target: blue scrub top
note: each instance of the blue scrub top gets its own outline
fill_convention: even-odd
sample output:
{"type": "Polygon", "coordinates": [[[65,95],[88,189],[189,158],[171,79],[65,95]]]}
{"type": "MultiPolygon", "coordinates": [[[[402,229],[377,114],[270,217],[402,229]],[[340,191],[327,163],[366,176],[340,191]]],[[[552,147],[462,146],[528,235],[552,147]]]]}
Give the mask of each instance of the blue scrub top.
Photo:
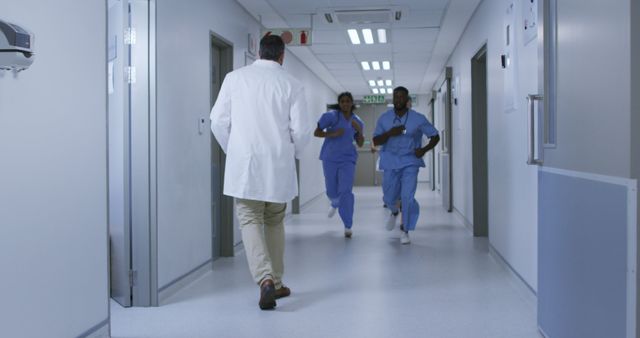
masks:
{"type": "Polygon", "coordinates": [[[396,126],[404,125],[406,129],[406,133],[394,137],[390,137],[386,143],[382,146],[380,153],[380,170],[400,169],[412,165],[421,167],[425,166],[423,159],[415,156],[415,150],[422,147],[422,136],[425,135],[430,138],[438,135],[438,131],[427,119],[424,115],[413,110],[409,110],[404,116],[400,117],[395,114],[395,110],[392,108],[381,115],[377,122],[376,128],[373,136],[375,137],[384,133],[396,126]]]}
{"type": "Polygon", "coordinates": [[[326,161],[339,162],[349,161],[355,163],[357,159],[357,152],[353,142],[357,135],[356,131],[351,124],[351,119],[355,119],[363,131],[364,129],[364,124],[360,118],[353,112],[351,118],[347,120],[342,112],[334,110],[324,113],[318,121],[318,126],[321,130],[325,130],[331,132],[341,128],[345,131],[343,135],[339,137],[329,138],[325,138],[320,154],[320,160],[326,161]]]}

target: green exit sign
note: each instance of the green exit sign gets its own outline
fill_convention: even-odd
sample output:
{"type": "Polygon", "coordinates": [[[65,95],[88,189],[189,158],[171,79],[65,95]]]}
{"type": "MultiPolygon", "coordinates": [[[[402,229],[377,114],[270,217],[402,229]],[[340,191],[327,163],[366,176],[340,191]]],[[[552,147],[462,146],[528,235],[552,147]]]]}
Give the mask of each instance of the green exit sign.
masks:
{"type": "Polygon", "coordinates": [[[370,104],[386,103],[385,102],[385,96],[383,95],[365,95],[363,99],[363,103],[370,104]]]}

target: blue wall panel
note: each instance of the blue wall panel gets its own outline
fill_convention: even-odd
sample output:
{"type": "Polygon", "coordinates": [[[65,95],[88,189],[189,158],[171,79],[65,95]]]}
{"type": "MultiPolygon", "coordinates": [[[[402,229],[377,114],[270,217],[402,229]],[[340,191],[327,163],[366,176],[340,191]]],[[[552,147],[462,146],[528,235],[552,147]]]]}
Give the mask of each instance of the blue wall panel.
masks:
{"type": "Polygon", "coordinates": [[[614,184],[541,171],[539,175],[539,258],[538,321],[541,328],[549,338],[626,338],[627,275],[627,187],[614,184]]]}

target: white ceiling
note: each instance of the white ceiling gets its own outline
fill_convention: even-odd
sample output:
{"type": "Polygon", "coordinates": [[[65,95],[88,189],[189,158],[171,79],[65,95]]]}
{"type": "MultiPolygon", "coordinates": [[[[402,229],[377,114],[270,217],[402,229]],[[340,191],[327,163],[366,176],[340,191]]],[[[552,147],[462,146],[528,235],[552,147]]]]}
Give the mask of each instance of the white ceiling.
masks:
{"type": "Polygon", "coordinates": [[[407,87],[412,94],[422,94],[429,93],[457,43],[480,0],[315,0],[236,0],[266,28],[305,27],[313,27],[312,47],[288,47],[289,51],[294,54],[335,91],[339,92],[347,90],[358,96],[373,94],[367,80],[389,79],[393,81],[393,87],[401,85],[407,87]],[[334,12],[348,10],[374,10],[381,9],[390,10],[389,22],[370,24],[346,24],[339,22],[334,12]],[[387,29],[387,44],[377,44],[369,45],[351,45],[347,32],[348,28],[383,28],[387,29]],[[380,61],[387,60],[391,61],[391,70],[365,71],[361,68],[360,61],[380,61]],[[333,24],[326,21],[324,13],[333,13],[333,24]],[[400,20],[394,20],[394,14],[397,10],[402,13],[400,20]]]}

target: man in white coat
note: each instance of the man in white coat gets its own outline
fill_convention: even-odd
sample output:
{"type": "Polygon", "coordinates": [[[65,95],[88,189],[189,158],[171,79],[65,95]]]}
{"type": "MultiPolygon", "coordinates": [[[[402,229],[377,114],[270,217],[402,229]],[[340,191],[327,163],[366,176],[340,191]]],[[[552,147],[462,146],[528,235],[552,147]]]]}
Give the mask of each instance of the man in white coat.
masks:
{"type": "Polygon", "coordinates": [[[276,307],[276,299],[288,296],[291,290],[282,283],[284,268],[284,218],[287,202],[292,200],[298,193],[295,159],[299,157],[315,126],[307,111],[304,89],[301,83],[283,69],[284,44],[280,36],[266,36],[260,42],[260,60],[226,75],[211,114],[211,127],[215,137],[227,156],[224,183],[224,194],[235,198],[236,210],[251,274],[260,288],[259,307],[264,310],[276,307]]]}

